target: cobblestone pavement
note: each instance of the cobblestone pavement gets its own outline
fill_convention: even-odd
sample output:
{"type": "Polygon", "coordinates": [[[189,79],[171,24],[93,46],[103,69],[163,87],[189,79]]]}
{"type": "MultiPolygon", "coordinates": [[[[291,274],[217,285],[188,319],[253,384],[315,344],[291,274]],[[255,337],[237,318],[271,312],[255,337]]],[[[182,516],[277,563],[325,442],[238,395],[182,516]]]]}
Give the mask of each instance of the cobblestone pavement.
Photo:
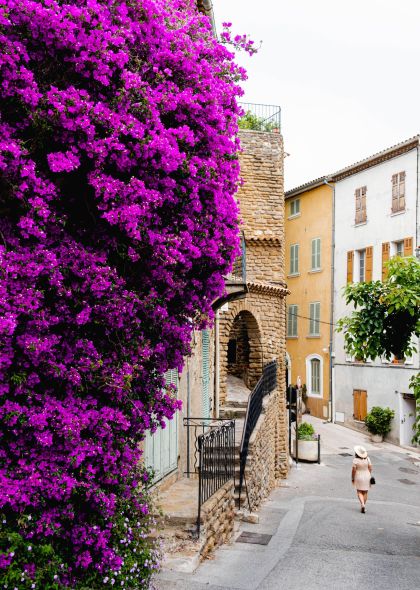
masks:
{"type": "Polygon", "coordinates": [[[323,440],[322,465],[306,464],[292,467],[287,482],[273,492],[261,509],[259,524],[242,523],[239,533],[247,530],[272,536],[267,546],[235,542],[219,550],[213,558],[202,563],[194,575],[163,571],[154,582],[159,590],[181,589],[202,590],[236,589],[241,590],[347,590],[352,587],[361,590],[412,590],[420,587],[420,453],[388,444],[370,445],[365,436],[338,425],[326,424],[311,418],[323,440]],[[353,445],[359,443],[368,446],[377,482],[370,493],[366,515],[361,514],[350,480],[353,445]]]}

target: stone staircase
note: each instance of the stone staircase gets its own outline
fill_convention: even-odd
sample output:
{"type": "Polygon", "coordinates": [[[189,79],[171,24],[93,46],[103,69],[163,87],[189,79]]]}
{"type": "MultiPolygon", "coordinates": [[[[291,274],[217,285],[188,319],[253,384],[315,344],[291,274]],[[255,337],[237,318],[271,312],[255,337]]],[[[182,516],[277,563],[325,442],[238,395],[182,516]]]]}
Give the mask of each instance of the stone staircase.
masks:
{"type": "MultiPolygon", "coordinates": [[[[227,395],[225,405],[221,406],[219,413],[220,418],[225,419],[235,419],[235,446],[236,450],[235,457],[235,501],[237,508],[239,505],[239,486],[240,464],[239,454],[242,435],[247,408],[248,400],[251,391],[242,380],[229,374],[227,380],[227,395]]],[[[246,495],[245,488],[243,485],[241,496],[241,503],[243,507],[246,502],[246,495]]],[[[248,468],[246,466],[245,475],[247,474],[248,468]]]]}

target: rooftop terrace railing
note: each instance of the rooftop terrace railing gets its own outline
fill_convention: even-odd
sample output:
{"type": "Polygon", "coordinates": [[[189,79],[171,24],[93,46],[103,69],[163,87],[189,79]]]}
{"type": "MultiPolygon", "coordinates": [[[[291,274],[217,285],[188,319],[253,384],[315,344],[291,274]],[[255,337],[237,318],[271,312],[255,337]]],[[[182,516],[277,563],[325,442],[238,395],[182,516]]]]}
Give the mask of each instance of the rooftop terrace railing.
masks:
{"type": "Polygon", "coordinates": [[[239,120],[239,126],[241,129],[245,129],[275,133],[280,133],[281,127],[281,108],[277,105],[271,105],[240,102],[239,104],[245,113],[239,120]]]}

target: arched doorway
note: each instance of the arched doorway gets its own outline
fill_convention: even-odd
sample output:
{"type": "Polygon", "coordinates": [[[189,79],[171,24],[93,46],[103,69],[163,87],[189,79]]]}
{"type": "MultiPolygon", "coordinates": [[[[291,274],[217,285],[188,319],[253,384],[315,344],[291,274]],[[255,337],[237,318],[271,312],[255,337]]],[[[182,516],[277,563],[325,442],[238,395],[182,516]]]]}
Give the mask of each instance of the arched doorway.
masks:
{"type": "Polygon", "coordinates": [[[243,381],[243,382],[248,389],[252,390],[258,381],[262,373],[263,365],[263,351],[261,333],[256,319],[252,313],[244,309],[238,313],[234,319],[229,334],[227,352],[227,377],[232,376],[243,381]]]}

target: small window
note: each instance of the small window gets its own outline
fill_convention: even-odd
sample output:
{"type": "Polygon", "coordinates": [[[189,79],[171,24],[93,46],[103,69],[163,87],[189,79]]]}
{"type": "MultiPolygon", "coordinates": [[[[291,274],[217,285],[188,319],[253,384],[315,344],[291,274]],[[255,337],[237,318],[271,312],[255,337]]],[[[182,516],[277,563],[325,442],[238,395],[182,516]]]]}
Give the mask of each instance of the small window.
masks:
{"type": "Polygon", "coordinates": [[[293,244],[290,248],[290,273],[291,275],[298,274],[299,272],[299,244],[293,244]]]}
{"type": "Polygon", "coordinates": [[[405,172],[403,171],[396,174],[392,175],[392,213],[400,212],[405,210],[405,172]]]}
{"type": "Polygon", "coordinates": [[[402,240],[403,241],[394,242],[394,256],[403,257],[404,255],[404,241],[402,240]]]}
{"type": "Polygon", "coordinates": [[[320,302],[314,302],[310,303],[309,314],[310,319],[309,322],[309,336],[320,336],[320,302]]]}
{"type": "Polygon", "coordinates": [[[290,217],[292,217],[298,215],[300,212],[300,200],[301,199],[297,198],[290,201],[290,217]]]}
{"type": "Polygon", "coordinates": [[[323,397],[323,361],[321,357],[317,354],[312,354],[306,358],[306,372],[307,394],[313,397],[323,397]]]}
{"type": "Polygon", "coordinates": [[[297,333],[298,305],[288,305],[287,328],[287,337],[297,337],[298,333],[297,333]]]}
{"type": "Polygon", "coordinates": [[[311,257],[311,270],[320,270],[321,266],[321,240],[320,238],[316,238],[312,240],[311,257]]]}
{"type": "Polygon", "coordinates": [[[355,194],[355,225],[363,223],[367,222],[366,196],[367,192],[367,186],[356,189],[355,194]]]}
{"type": "Polygon", "coordinates": [[[364,249],[359,251],[358,250],[359,266],[359,282],[365,282],[366,276],[366,250],[364,249]]]}
{"type": "Polygon", "coordinates": [[[321,366],[320,360],[316,359],[312,359],[311,362],[311,393],[316,395],[320,395],[320,364],[321,366]]]}

